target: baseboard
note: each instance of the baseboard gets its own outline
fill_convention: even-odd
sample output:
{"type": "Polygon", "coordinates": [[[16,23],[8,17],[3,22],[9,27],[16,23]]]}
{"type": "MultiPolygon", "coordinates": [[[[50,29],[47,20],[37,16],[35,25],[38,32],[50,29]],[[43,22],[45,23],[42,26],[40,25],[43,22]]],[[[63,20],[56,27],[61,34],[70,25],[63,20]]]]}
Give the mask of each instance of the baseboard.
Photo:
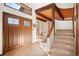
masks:
{"type": "Polygon", "coordinates": [[[3,56],[5,54],[0,54],[0,56],[3,56]]]}

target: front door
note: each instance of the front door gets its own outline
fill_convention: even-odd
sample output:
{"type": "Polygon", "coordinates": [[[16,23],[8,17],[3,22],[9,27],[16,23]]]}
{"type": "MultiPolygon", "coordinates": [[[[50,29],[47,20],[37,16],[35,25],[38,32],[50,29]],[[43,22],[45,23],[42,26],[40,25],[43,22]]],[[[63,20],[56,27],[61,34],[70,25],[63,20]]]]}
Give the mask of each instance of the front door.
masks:
{"type": "Polygon", "coordinates": [[[4,38],[3,43],[4,47],[3,48],[4,52],[8,52],[9,50],[13,50],[13,49],[21,47],[26,46],[30,44],[31,44],[32,40],[32,20],[18,16],[6,13],[3,13],[3,40],[4,38]]]}
{"type": "Polygon", "coordinates": [[[21,19],[22,25],[22,30],[21,28],[22,33],[21,31],[22,39],[22,43],[23,45],[21,46],[25,46],[31,44],[32,34],[32,22],[28,20],[24,19],[22,21],[21,19]]]}

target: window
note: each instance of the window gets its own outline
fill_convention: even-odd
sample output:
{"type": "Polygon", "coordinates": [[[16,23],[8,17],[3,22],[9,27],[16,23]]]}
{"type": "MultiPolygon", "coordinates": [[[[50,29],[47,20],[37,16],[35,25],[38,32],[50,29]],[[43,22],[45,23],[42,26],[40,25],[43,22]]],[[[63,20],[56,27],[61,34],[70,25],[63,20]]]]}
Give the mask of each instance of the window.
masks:
{"type": "Polygon", "coordinates": [[[32,15],[32,8],[31,8],[27,6],[22,3],[5,3],[4,5],[6,6],[17,10],[27,14],[32,15]]]}
{"type": "Polygon", "coordinates": [[[12,18],[8,18],[8,24],[19,25],[19,20],[17,19],[12,18]]]}
{"type": "Polygon", "coordinates": [[[24,26],[29,27],[30,25],[31,24],[27,21],[24,21],[24,26]]]}
{"type": "Polygon", "coordinates": [[[19,10],[20,10],[21,6],[15,3],[5,3],[6,6],[19,10]]]}

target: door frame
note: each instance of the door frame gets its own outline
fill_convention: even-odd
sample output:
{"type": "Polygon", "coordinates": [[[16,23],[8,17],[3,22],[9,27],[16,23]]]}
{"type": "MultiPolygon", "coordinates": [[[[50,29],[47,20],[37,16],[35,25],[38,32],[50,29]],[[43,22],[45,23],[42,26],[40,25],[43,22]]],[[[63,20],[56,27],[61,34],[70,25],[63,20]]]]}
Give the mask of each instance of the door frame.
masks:
{"type": "Polygon", "coordinates": [[[77,32],[79,31],[78,26],[78,3],[76,3],[76,56],[78,56],[79,54],[79,50],[77,49],[79,49],[78,45],[79,47],[78,42],[79,44],[78,40],[79,40],[78,36],[79,34],[77,32]]]}
{"type": "MultiPolygon", "coordinates": [[[[3,18],[2,25],[2,31],[3,29],[2,34],[2,54],[3,56],[5,52],[4,51],[5,47],[4,49],[4,33],[3,35],[4,29],[4,22],[5,18],[4,20],[4,14],[8,14],[11,15],[22,18],[26,19],[31,21],[31,44],[32,42],[32,19],[27,18],[20,16],[9,13],[5,12],[4,11],[2,16],[3,16],[2,20],[3,18]]],[[[16,47],[15,49],[17,49],[16,47]]],[[[9,35],[9,34],[8,33],[8,35],[9,35]]]]}

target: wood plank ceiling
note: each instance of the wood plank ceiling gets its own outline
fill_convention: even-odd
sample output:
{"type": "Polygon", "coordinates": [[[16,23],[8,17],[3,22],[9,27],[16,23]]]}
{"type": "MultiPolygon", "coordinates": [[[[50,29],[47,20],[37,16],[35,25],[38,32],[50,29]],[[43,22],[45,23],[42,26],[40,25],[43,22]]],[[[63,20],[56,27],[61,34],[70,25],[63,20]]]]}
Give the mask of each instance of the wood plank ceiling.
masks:
{"type": "MultiPolygon", "coordinates": [[[[64,18],[64,20],[71,20],[72,19],[74,12],[74,8],[69,8],[67,9],[59,9],[59,10],[64,18]],[[67,18],[71,18],[71,19],[67,19],[67,18]]],[[[57,19],[61,19],[57,13],[56,11],[55,18],[57,19]]]]}
{"type": "Polygon", "coordinates": [[[54,18],[55,14],[54,9],[52,9],[52,6],[54,8],[54,4],[50,4],[48,5],[38,9],[35,11],[38,19],[40,15],[40,18],[44,19],[45,17],[45,20],[50,20],[50,21],[54,18]]]}
{"type": "Polygon", "coordinates": [[[59,8],[54,4],[56,3],[51,3],[53,4],[50,4],[41,8],[40,8],[35,11],[36,13],[36,17],[39,19],[46,20],[50,20],[51,22],[52,19],[65,20],[71,20],[73,16],[74,12],[73,14],[74,10],[74,8],[70,8],[64,9],[59,8]]]}

